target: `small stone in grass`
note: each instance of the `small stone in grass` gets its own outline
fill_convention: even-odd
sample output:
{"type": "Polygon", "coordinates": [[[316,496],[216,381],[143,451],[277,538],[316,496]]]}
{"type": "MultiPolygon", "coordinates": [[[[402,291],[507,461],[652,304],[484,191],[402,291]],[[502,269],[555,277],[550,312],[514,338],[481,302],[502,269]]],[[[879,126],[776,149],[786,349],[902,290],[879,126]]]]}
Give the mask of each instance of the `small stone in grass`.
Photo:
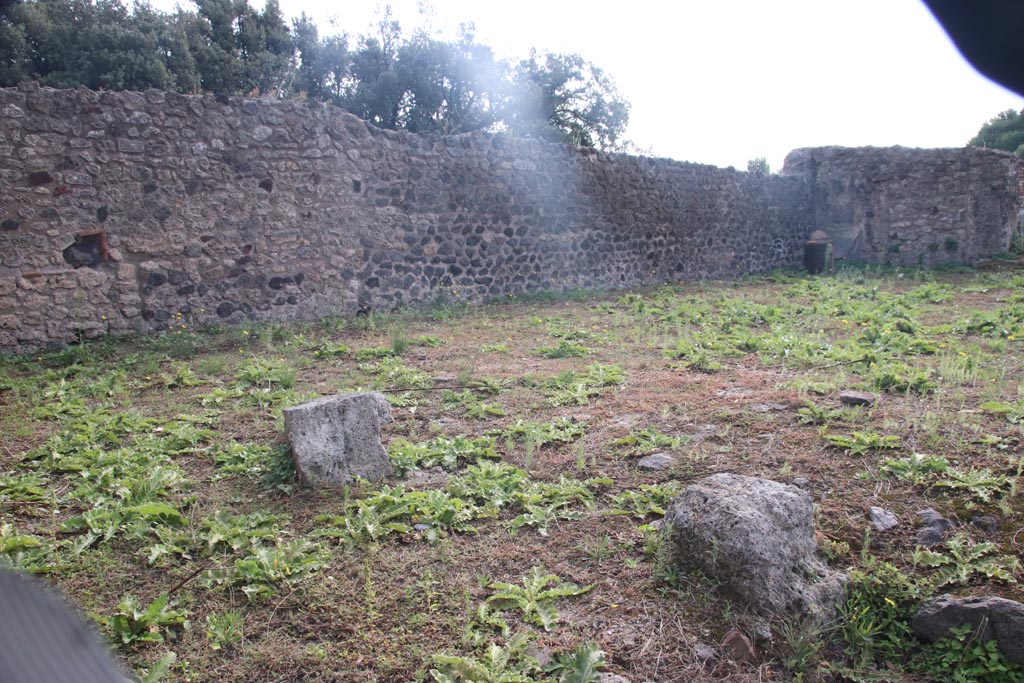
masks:
{"type": "Polygon", "coordinates": [[[989,535],[994,535],[998,533],[999,529],[998,521],[994,516],[988,515],[976,515],[971,520],[973,525],[989,535]]]}
{"type": "Polygon", "coordinates": [[[839,394],[839,399],[842,404],[852,406],[872,406],[878,401],[878,395],[868,392],[853,390],[844,390],[839,394]]]}
{"type": "Polygon", "coordinates": [[[700,663],[712,663],[716,660],[718,655],[715,647],[709,644],[701,642],[697,642],[692,649],[694,660],[700,663]]]}
{"type": "Polygon", "coordinates": [[[675,464],[675,458],[663,453],[655,453],[642,458],[636,463],[638,468],[655,471],[669,468],[675,464]]]}
{"type": "Polygon", "coordinates": [[[747,636],[736,630],[732,630],[724,637],[721,647],[722,652],[725,657],[733,661],[740,662],[752,662],[756,661],[757,656],[752,642],[747,636]]]}
{"type": "Polygon", "coordinates": [[[884,532],[897,526],[898,524],[898,519],[893,513],[880,507],[874,506],[869,509],[869,515],[872,526],[877,532],[884,532]]]}
{"type": "Polygon", "coordinates": [[[936,545],[945,541],[946,533],[952,528],[953,524],[949,519],[943,517],[932,508],[928,508],[917,512],[921,525],[918,529],[917,544],[923,546],[928,547],[936,545]]]}

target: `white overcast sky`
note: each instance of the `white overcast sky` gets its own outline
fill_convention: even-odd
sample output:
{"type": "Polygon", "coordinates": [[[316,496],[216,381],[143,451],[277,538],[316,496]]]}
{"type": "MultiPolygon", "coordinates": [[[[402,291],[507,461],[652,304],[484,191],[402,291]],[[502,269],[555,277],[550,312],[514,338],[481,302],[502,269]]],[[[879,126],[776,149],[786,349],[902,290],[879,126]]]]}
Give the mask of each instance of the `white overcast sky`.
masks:
{"type": "MultiPolygon", "coordinates": [[[[745,169],[748,159],[765,156],[773,170],[780,170],[785,155],[794,148],[819,145],[943,147],[963,146],[984,122],[1003,110],[1024,108],[1024,99],[982,77],[963,58],[920,0],[633,0],[622,2],[560,0],[391,0],[390,6],[407,34],[424,25],[450,38],[462,22],[474,22],[478,41],[494,48],[499,57],[515,58],[527,55],[530,49],[578,53],[610,74],[632,108],[627,137],[645,153],[682,160],[745,169]]],[[[368,31],[384,3],[328,0],[278,0],[289,19],[304,11],[314,18],[322,34],[347,33],[351,38],[368,31]]],[[[153,4],[169,10],[175,0],[155,0],[153,4]]],[[[262,0],[249,0],[251,5],[262,8],[262,0]]]]}

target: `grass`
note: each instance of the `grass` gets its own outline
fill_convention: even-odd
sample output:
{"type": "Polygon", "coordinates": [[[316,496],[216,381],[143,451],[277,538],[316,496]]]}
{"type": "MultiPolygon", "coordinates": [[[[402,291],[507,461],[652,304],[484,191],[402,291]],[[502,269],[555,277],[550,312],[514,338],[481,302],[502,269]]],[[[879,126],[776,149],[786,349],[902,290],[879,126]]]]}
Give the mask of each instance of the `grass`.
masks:
{"type": "Polygon", "coordinates": [[[129,669],[168,681],[335,680],[357,681],[526,680],[594,680],[602,667],[636,680],[812,680],[826,671],[836,681],[905,676],[955,680],[955,666],[1002,666],[990,652],[954,657],[973,645],[965,635],[927,649],[910,637],[906,619],[920,601],[950,586],[1018,599],[1021,447],[1024,436],[1024,275],[1015,271],[939,273],[852,269],[824,278],[784,273],[732,283],[689,283],[626,293],[539,297],[468,309],[439,305],[427,312],[225,330],[191,330],[146,340],[100,340],[53,352],[0,359],[0,564],[38,575],[57,586],[89,616],[129,669]],[[667,564],[654,527],[678,492],[692,481],[723,470],[791,482],[802,477],[816,502],[818,531],[830,561],[855,577],[842,622],[824,634],[782,624],[762,661],[718,669],[694,662],[691,642],[716,642],[742,622],[743,609],[719,595],[711,579],[686,575],[667,564]],[[283,435],[280,410],[308,398],[351,390],[385,390],[395,419],[382,436],[401,479],[325,492],[298,489],[283,435]],[[916,511],[929,507],[954,520],[958,533],[940,547],[916,549],[916,511]],[[896,512],[901,526],[876,538],[866,537],[868,507],[877,505],[896,512]],[[636,456],[671,450],[677,466],[653,474],[634,467],[636,456]],[[842,407],[841,389],[869,390],[882,396],[873,408],[842,407]],[[980,514],[997,519],[994,536],[970,524],[980,514]],[[530,657],[539,648],[553,655],[546,668],[530,657]]]}

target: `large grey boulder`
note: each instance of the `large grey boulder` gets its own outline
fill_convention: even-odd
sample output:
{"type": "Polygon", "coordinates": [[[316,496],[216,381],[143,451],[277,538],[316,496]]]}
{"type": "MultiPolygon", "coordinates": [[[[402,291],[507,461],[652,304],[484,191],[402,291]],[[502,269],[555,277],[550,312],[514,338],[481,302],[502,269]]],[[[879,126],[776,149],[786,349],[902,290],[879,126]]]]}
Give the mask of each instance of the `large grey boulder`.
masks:
{"type": "Polygon", "coordinates": [[[323,397],[284,410],[286,435],[291,447],[300,483],[315,488],[336,486],[353,481],[357,477],[373,481],[379,480],[392,473],[392,467],[380,438],[380,426],[392,422],[389,404],[383,395],[376,393],[358,393],[323,397]]]}
{"type": "Polygon", "coordinates": [[[982,640],[995,640],[1001,653],[1011,662],[1024,665],[1024,605],[1018,602],[998,597],[979,597],[957,598],[950,595],[941,595],[926,602],[912,618],[911,627],[917,637],[928,642],[933,642],[949,636],[951,630],[968,625],[982,640]]]}
{"type": "Polygon", "coordinates": [[[821,558],[814,536],[811,498],[806,492],[796,487],[768,480],[740,475],[723,473],[710,476],[688,487],[673,502],[667,512],[662,531],[673,560],[685,569],[695,569],[721,582],[724,592],[758,614],[779,617],[804,617],[816,624],[824,624],[832,619],[845,594],[846,575],[829,569],[821,558]]]}

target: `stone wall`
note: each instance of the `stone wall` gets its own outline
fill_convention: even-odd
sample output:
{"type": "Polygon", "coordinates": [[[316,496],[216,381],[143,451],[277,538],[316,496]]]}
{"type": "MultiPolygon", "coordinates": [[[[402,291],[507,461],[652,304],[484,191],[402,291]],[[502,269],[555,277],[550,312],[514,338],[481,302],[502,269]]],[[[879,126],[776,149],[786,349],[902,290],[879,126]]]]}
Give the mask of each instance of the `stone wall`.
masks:
{"type": "Polygon", "coordinates": [[[783,173],[805,177],[811,188],[815,225],[829,234],[835,245],[835,256],[869,262],[916,266],[920,265],[967,264],[1008,251],[1011,235],[1017,227],[1021,201],[1021,162],[1011,154],[976,148],[941,149],[825,147],[795,150],[786,158],[783,173]]]}
{"type": "MultiPolygon", "coordinates": [[[[480,301],[536,291],[560,291],[576,287],[612,289],[683,279],[730,277],[797,265],[817,215],[837,225],[840,209],[863,198],[821,191],[823,180],[861,169],[818,164],[783,176],[765,176],[667,160],[604,154],[488,133],[435,138],[380,130],[338,109],[314,103],[171,94],[62,91],[27,85],[0,91],[0,350],[24,350],[106,333],[149,332],[200,324],[236,324],[248,320],[294,320],[427,303],[437,299],[480,301]]],[[[972,201],[987,206],[991,201],[967,186],[978,176],[994,194],[997,180],[979,152],[962,152],[971,172],[930,191],[943,210],[957,193],[971,192],[972,201]]],[[[970,235],[950,226],[965,258],[1005,249],[1002,228],[983,225],[994,214],[974,209],[970,235]]],[[[878,185],[903,183],[894,171],[878,185]]],[[[838,186],[860,187],[852,177],[838,186]]]]}

